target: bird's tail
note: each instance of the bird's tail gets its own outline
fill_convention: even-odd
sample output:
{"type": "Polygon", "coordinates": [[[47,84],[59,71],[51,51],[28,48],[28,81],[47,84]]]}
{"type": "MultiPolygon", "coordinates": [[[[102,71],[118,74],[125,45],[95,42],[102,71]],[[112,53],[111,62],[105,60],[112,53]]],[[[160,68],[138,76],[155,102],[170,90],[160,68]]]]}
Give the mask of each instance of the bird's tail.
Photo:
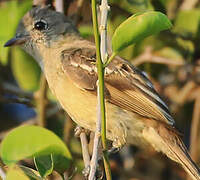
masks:
{"type": "Polygon", "coordinates": [[[181,165],[184,169],[190,176],[193,180],[200,180],[200,170],[196,164],[194,163],[189,154],[187,149],[184,144],[180,138],[177,134],[177,133],[165,127],[168,132],[169,133],[170,133],[168,137],[166,135],[168,134],[159,133],[159,136],[160,134],[162,140],[163,140],[166,147],[166,149],[165,147],[166,152],[164,152],[169,158],[175,161],[181,165]]]}
{"type": "Polygon", "coordinates": [[[185,146],[176,130],[171,127],[169,127],[165,124],[158,123],[155,121],[148,121],[151,122],[151,123],[149,127],[144,129],[143,134],[144,138],[158,151],[160,151],[167,155],[169,158],[175,161],[180,164],[193,180],[200,180],[200,170],[197,165],[193,162],[185,146]]]}

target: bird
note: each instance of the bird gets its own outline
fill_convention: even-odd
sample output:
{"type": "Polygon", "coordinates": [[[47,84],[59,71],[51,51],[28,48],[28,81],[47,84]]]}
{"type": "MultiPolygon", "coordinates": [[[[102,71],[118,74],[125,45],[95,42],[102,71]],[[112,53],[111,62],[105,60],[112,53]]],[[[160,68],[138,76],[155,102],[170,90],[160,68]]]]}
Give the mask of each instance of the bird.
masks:
{"type": "MultiPolygon", "coordinates": [[[[91,131],[95,131],[96,126],[97,84],[98,77],[96,63],[96,49],[95,44],[81,37],[80,34],[70,18],[61,13],[51,10],[47,5],[46,7],[36,6],[29,10],[20,21],[14,37],[5,43],[5,47],[18,45],[33,57],[39,64],[47,80],[49,87],[58,100],[62,107],[69,115],[75,123],[82,127],[91,131]]],[[[180,164],[193,180],[200,180],[200,170],[191,158],[186,147],[180,137],[180,134],[175,127],[175,122],[170,112],[168,107],[159,95],[145,73],[144,73],[127,61],[119,57],[115,57],[105,69],[104,82],[105,80],[105,101],[107,124],[107,138],[113,142],[113,147],[121,147],[127,144],[132,144],[142,148],[149,149],[149,146],[162,153],[172,160],[180,164]]]]}

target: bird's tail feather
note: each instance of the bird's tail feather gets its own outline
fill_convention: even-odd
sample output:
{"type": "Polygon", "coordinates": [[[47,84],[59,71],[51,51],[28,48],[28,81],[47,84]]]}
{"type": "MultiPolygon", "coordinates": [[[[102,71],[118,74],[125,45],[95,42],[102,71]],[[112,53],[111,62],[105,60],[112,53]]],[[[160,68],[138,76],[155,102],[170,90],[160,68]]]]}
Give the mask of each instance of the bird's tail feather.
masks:
{"type": "Polygon", "coordinates": [[[169,133],[173,133],[173,136],[170,136],[173,138],[170,138],[166,139],[166,133],[163,138],[162,135],[164,133],[159,133],[159,134],[163,140],[165,145],[166,145],[166,151],[168,151],[169,152],[164,152],[168,157],[180,164],[181,164],[184,169],[190,176],[193,180],[200,180],[200,170],[196,164],[194,163],[189,154],[187,149],[184,144],[180,138],[176,133],[172,132],[169,133]]]}

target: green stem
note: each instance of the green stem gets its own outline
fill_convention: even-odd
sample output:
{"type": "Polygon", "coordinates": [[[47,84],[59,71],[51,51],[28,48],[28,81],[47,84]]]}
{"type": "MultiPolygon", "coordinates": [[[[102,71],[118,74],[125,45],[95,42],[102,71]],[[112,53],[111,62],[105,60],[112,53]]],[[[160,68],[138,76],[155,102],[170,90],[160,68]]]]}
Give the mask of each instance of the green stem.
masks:
{"type": "Polygon", "coordinates": [[[103,63],[103,66],[104,68],[109,65],[109,64],[114,58],[117,54],[116,52],[113,52],[111,56],[109,58],[105,63],[104,65],[103,63]]]}
{"type": "Polygon", "coordinates": [[[101,136],[103,148],[104,153],[104,164],[106,175],[106,179],[111,180],[111,172],[109,163],[108,158],[107,151],[106,132],[106,121],[105,110],[104,91],[104,67],[101,59],[100,50],[100,39],[98,27],[97,13],[96,4],[96,0],[92,0],[92,10],[93,28],[95,40],[96,50],[97,66],[99,85],[100,102],[101,110],[101,116],[102,114],[101,121],[101,136]]]}

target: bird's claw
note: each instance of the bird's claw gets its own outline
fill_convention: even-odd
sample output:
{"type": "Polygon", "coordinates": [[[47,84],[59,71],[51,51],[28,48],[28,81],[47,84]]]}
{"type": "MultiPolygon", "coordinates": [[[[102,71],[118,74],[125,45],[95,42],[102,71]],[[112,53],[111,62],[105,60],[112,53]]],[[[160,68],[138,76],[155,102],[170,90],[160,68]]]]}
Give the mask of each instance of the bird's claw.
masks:
{"type": "Polygon", "coordinates": [[[121,148],[119,147],[112,147],[112,148],[108,150],[109,155],[110,154],[113,154],[119,152],[121,148]]]}
{"type": "Polygon", "coordinates": [[[75,133],[74,133],[76,137],[79,137],[82,132],[85,132],[85,129],[79,126],[76,126],[76,128],[74,130],[75,133]]]}
{"type": "Polygon", "coordinates": [[[86,180],[88,178],[90,171],[90,166],[86,167],[82,170],[82,173],[86,180]]]}
{"type": "MultiPolygon", "coordinates": [[[[102,170],[103,169],[97,168],[96,173],[95,175],[96,179],[101,179],[99,180],[103,179],[104,174],[102,170]]],[[[88,178],[90,171],[90,166],[89,166],[85,168],[84,168],[82,172],[82,173],[86,180],[88,178]]]]}

